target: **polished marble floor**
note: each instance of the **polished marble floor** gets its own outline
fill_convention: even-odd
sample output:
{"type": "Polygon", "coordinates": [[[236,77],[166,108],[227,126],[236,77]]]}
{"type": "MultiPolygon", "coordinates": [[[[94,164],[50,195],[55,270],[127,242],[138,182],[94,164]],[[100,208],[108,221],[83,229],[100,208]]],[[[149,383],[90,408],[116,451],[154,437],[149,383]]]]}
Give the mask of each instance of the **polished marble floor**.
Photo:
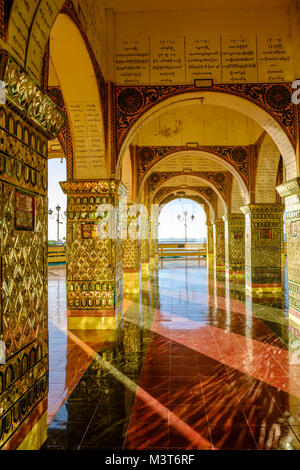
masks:
{"type": "Polygon", "coordinates": [[[298,353],[299,343],[289,335],[286,292],[280,297],[253,299],[246,295],[242,284],[225,280],[222,276],[207,272],[206,266],[190,261],[166,261],[149,283],[143,281],[140,296],[124,299],[124,316],[116,320],[116,329],[108,331],[68,331],[66,324],[65,278],[63,268],[51,269],[49,277],[49,370],[48,437],[43,449],[230,449],[249,450],[264,449],[300,449],[300,362],[298,353]]]}

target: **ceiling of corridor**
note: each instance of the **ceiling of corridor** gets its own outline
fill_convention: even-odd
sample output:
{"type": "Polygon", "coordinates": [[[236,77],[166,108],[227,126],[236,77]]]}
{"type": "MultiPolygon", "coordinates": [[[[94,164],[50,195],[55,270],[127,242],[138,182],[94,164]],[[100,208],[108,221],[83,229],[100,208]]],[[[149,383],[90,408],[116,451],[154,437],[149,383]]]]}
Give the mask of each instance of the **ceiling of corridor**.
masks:
{"type": "Polygon", "coordinates": [[[219,106],[192,104],[194,105],[179,106],[171,110],[164,113],[141,126],[133,144],[142,146],[157,145],[185,145],[189,142],[196,142],[200,145],[245,145],[254,144],[263,132],[262,127],[258,125],[255,121],[238,112],[219,106]]]}

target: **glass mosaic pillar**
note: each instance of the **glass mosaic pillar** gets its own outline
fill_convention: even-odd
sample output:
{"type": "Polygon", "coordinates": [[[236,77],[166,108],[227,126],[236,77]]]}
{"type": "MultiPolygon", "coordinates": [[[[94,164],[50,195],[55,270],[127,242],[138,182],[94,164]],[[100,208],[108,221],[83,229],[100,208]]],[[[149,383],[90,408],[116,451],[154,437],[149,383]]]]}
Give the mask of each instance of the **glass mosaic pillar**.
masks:
{"type": "Polygon", "coordinates": [[[223,217],[225,228],[225,271],[227,279],[243,279],[245,276],[244,269],[245,271],[245,218],[244,214],[229,214],[223,217]]]}
{"type": "Polygon", "coordinates": [[[68,197],[67,250],[67,293],[68,329],[114,329],[116,320],[122,313],[122,300],[123,292],[121,230],[122,210],[122,199],[126,193],[125,185],[116,180],[83,181],[68,181],[60,184],[63,190],[68,197]]]}
{"type": "Polygon", "coordinates": [[[140,280],[141,258],[141,248],[139,216],[137,214],[133,215],[128,215],[126,226],[124,226],[122,245],[123,271],[123,294],[138,294],[140,290],[140,280]]]}
{"type": "Polygon", "coordinates": [[[207,224],[207,250],[206,254],[207,262],[207,267],[209,270],[213,269],[214,263],[214,235],[213,224],[211,221],[207,221],[206,226],[207,224]]]}
{"type": "Polygon", "coordinates": [[[57,137],[64,125],[65,121],[63,114],[50,99],[8,53],[2,50],[0,54],[1,69],[0,78],[6,85],[5,94],[6,103],[0,105],[0,216],[1,264],[0,275],[1,295],[0,318],[1,360],[0,369],[0,450],[28,449],[37,451],[47,438],[48,354],[48,187],[48,141],[57,137]]]}
{"type": "Polygon", "coordinates": [[[300,338],[300,177],[297,178],[281,185],[276,188],[281,197],[285,198],[285,219],[287,250],[288,284],[289,294],[289,328],[291,335],[296,338],[300,338]]]}
{"type": "Polygon", "coordinates": [[[283,219],[282,215],[283,211],[283,205],[279,204],[265,204],[252,204],[242,207],[241,210],[245,216],[245,267],[246,289],[253,294],[263,294],[268,293],[273,294],[280,293],[282,289],[282,273],[281,264],[282,260],[281,251],[283,230],[282,229],[283,219]]]}
{"type": "Polygon", "coordinates": [[[213,220],[213,225],[214,247],[214,267],[215,271],[225,271],[225,242],[224,221],[218,218],[213,220]]]}
{"type": "Polygon", "coordinates": [[[148,279],[149,281],[149,274],[150,264],[149,266],[150,258],[150,249],[149,244],[150,246],[149,237],[150,234],[149,229],[149,220],[148,216],[142,214],[141,217],[141,262],[142,280],[147,282],[148,279]]]}

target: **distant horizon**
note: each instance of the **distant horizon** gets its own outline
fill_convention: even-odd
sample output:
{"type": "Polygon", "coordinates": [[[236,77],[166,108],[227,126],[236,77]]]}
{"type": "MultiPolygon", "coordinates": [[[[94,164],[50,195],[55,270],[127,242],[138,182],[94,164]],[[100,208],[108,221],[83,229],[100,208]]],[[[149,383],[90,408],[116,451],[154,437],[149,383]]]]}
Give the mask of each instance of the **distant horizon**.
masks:
{"type": "MultiPolygon", "coordinates": [[[[185,238],[177,237],[162,237],[157,240],[162,241],[166,241],[170,240],[181,241],[185,241],[185,238]]],[[[202,237],[200,238],[187,238],[187,242],[192,241],[206,241],[207,239],[206,237],[202,237]]]]}

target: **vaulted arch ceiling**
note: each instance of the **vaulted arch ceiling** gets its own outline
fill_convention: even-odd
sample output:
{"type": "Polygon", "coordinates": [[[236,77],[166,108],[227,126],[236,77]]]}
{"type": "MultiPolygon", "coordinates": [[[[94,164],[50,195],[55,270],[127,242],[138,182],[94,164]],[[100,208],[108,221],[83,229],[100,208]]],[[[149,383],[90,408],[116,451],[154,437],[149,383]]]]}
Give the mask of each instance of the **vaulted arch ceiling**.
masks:
{"type": "Polygon", "coordinates": [[[216,188],[210,181],[205,180],[199,176],[191,175],[178,175],[176,176],[172,176],[168,179],[160,184],[157,185],[156,189],[152,192],[151,197],[151,203],[153,203],[156,199],[157,194],[161,189],[171,187],[177,187],[188,190],[189,188],[196,187],[210,188],[214,191],[217,196],[218,200],[220,200],[221,207],[223,208],[222,213],[226,214],[228,210],[228,201],[225,195],[224,195],[219,191],[216,188]]]}
{"type": "Polygon", "coordinates": [[[169,110],[162,113],[150,121],[144,122],[140,127],[132,143],[134,145],[146,146],[151,145],[185,145],[190,142],[196,142],[200,145],[247,145],[255,143],[262,133],[263,129],[258,123],[238,111],[229,109],[218,105],[205,105],[199,103],[179,105],[169,110]]]}
{"type": "Polygon", "coordinates": [[[205,206],[205,210],[208,215],[212,218],[216,215],[216,209],[208,198],[204,193],[200,193],[194,190],[189,189],[180,194],[179,191],[174,191],[174,188],[170,188],[170,192],[168,192],[161,196],[156,202],[160,205],[160,210],[165,205],[173,200],[180,199],[190,199],[196,202],[205,206]]]}
{"type": "Polygon", "coordinates": [[[140,194],[143,187],[146,186],[152,200],[159,188],[166,186],[175,186],[187,189],[190,187],[204,186],[211,187],[226,205],[228,210],[230,210],[231,198],[231,190],[233,182],[238,187],[238,192],[241,196],[242,205],[248,203],[248,191],[242,183],[240,178],[238,179],[235,172],[229,172],[228,168],[221,159],[214,157],[211,158],[199,152],[193,152],[189,154],[182,152],[179,154],[165,158],[153,166],[149,172],[145,174],[142,185],[140,187],[140,194]]]}
{"type": "Polygon", "coordinates": [[[168,145],[174,145],[176,138],[180,145],[195,142],[201,145],[245,145],[254,144],[264,130],[270,135],[282,155],[288,178],[293,178],[297,173],[297,167],[295,151],[291,140],[287,133],[275,118],[264,109],[246,98],[218,91],[200,91],[187,94],[183,93],[166,99],[144,112],[131,126],[124,136],[119,155],[118,172],[120,171],[120,167],[126,148],[133,143],[149,142],[145,139],[151,139],[151,145],[158,141],[160,145],[165,145],[164,139],[168,139],[168,145]],[[201,116],[194,126],[193,115],[201,116]],[[195,107],[195,112],[191,111],[191,107],[195,107]]]}

